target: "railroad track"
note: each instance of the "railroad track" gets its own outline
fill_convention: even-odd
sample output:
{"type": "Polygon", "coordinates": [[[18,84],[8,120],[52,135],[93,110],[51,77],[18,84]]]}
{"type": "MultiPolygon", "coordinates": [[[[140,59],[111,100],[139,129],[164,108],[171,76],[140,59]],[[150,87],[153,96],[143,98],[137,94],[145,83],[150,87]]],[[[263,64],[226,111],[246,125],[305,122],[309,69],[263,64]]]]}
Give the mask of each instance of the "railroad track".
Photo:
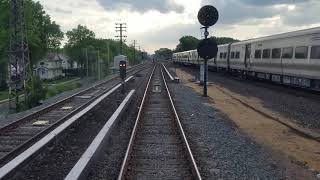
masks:
{"type": "Polygon", "coordinates": [[[136,70],[138,74],[135,77],[131,76],[126,79],[127,84],[126,87],[125,94],[121,94],[121,84],[119,83],[106,91],[92,102],[86,105],[86,107],[75,114],[36,142],[30,147],[26,149],[20,154],[0,168],[0,179],[62,179],[66,177],[69,171],[74,165],[78,161],[86,159],[80,155],[87,150],[85,149],[88,147],[90,155],[86,157],[93,157],[92,152],[92,146],[97,147],[98,142],[104,141],[106,136],[114,125],[116,120],[121,116],[133,97],[135,93],[134,89],[146,83],[147,77],[144,75],[151,70],[147,69],[144,71],[136,70]]]}
{"type": "MultiPolygon", "coordinates": [[[[55,128],[80,111],[99,97],[109,90],[121,81],[117,74],[109,79],[68,97],[56,103],[31,114],[16,121],[4,127],[0,128],[0,167],[1,167],[40,139],[50,132],[55,128]]],[[[141,65],[131,68],[128,72],[128,74],[131,75],[135,74],[144,68],[145,68],[145,65],[141,65]]]]}
{"type": "Polygon", "coordinates": [[[185,134],[182,127],[181,123],[173,102],[163,73],[160,65],[156,65],[153,73],[150,78],[146,89],[144,95],[131,137],[121,169],[118,180],[127,179],[201,179],[199,171],[194,159],[185,134]]]}

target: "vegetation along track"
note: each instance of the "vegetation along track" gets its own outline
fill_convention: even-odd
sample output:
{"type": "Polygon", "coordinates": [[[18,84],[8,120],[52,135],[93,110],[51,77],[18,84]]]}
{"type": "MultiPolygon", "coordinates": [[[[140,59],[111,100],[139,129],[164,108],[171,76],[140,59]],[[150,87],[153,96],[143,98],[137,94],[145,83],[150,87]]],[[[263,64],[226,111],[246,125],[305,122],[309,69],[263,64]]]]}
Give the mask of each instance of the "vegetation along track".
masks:
{"type": "MultiPolygon", "coordinates": [[[[117,74],[109,79],[66,98],[58,102],[40,110],[18,120],[4,127],[0,128],[0,167],[23,151],[25,149],[29,147],[42,137],[69,118],[78,112],[96,99],[107,91],[113,86],[120,82],[120,78],[117,74]]],[[[130,75],[135,74],[141,70],[146,66],[144,65],[140,65],[134,67],[129,70],[128,74],[130,75]]]]}
{"type": "Polygon", "coordinates": [[[182,127],[168,88],[165,78],[160,65],[157,65],[152,76],[151,76],[145,92],[131,137],[118,179],[197,179],[201,179],[201,177],[194,159],[186,137],[182,127]]]}

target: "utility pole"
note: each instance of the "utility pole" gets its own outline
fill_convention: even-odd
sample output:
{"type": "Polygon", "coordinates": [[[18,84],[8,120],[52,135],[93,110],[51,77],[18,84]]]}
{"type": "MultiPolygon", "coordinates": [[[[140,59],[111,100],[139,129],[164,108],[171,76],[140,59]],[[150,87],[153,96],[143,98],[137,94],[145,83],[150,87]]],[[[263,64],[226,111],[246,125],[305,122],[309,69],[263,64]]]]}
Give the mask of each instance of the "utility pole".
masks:
{"type": "Polygon", "coordinates": [[[19,90],[23,89],[25,103],[27,103],[27,95],[28,97],[27,87],[29,84],[29,78],[31,77],[32,73],[30,65],[30,58],[28,45],[27,38],[26,24],[25,19],[24,4],[25,0],[10,0],[10,14],[11,12],[10,21],[10,37],[9,60],[8,67],[9,77],[8,81],[9,91],[9,108],[11,112],[13,111],[18,112],[20,104],[19,95],[19,90]]]}
{"type": "Polygon", "coordinates": [[[108,40],[107,45],[107,57],[108,55],[107,64],[106,68],[107,66],[107,75],[109,72],[109,66],[111,61],[110,60],[110,43],[108,40]]]}
{"type": "Polygon", "coordinates": [[[88,51],[86,47],[86,67],[87,65],[86,74],[88,78],[89,76],[89,68],[88,55],[88,51]]]}
{"type": "Polygon", "coordinates": [[[101,66],[100,59],[100,52],[98,49],[97,54],[98,58],[97,56],[97,61],[98,75],[98,80],[102,79],[101,78],[101,73],[100,64],[101,66]]]}
{"type": "Polygon", "coordinates": [[[122,45],[124,40],[122,39],[124,39],[128,36],[124,35],[123,36],[123,32],[127,32],[127,28],[126,23],[116,23],[116,32],[119,32],[119,36],[114,36],[120,39],[120,50],[119,54],[122,54],[123,53],[122,49],[122,45]]]}
{"type": "Polygon", "coordinates": [[[110,62],[110,42],[108,40],[107,47],[107,52],[108,54],[107,53],[108,57],[108,62],[110,62]]]}
{"type": "Polygon", "coordinates": [[[139,50],[140,54],[139,52],[140,55],[140,59],[141,57],[141,46],[137,46],[139,50]]]}
{"type": "Polygon", "coordinates": [[[134,53],[133,62],[136,63],[136,49],[137,41],[135,40],[133,40],[133,45],[134,53]]]}

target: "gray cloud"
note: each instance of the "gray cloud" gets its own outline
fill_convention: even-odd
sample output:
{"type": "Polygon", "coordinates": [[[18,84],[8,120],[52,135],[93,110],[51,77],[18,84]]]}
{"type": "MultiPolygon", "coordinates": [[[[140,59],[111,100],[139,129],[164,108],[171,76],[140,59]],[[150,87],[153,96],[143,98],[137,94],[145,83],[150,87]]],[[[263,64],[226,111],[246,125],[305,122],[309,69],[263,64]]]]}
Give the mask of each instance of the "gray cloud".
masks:
{"type": "Polygon", "coordinates": [[[69,14],[73,13],[72,12],[71,10],[67,10],[60,8],[54,8],[54,11],[58,13],[69,14]]]}
{"type": "Polygon", "coordinates": [[[311,0],[239,0],[242,1],[242,2],[250,5],[261,6],[266,6],[282,4],[292,4],[293,2],[296,3],[301,3],[308,2],[311,0]]]}
{"type": "Polygon", "coordinates": [[[276,16],[280,16],[282,21],[286,25],[292,26],[296,26],[309,25],[315,23],[320,22],[320,18],[317,14],[320,7],[320,2],[317,0],[294,0],[296,1],[288,0],[231,0],[202,0],[202,5],[208,5],[206,4],[214,5],[219,11],[220,15],[219,24],[239,24],[243,22],[248,20],[270,18],[276,16]],[[277,8],[273,5],[279,5],[281,4],[292,4],[296,5],[296,9],[292,11],[288,11],[282,8],[277,8]]]}
{"type": "Polygon", "coordinates": [[[316,0],[312,1],[310,1],[310,2],[297,5],[295,11],[291,11],[281,14],[282,20],[283,18],[283,23],[287,25],[298,26],[314,24],[319,23],[320,21],[319,11],[320,7],[320,1],[316,0]]]}
{"type": "Polygon", "coordinates": [[[182,13],[184,11],[184,7],[181,5],[175,3],[171,0],[121,0],[97,0],[98,3],[106,9],[109,10],[121,9],[125,8],[129,8],[130,10],[137,11],[142,13],[151,10],[156,10],[165,13],[172,11],[174,11],[178,13],[182,13]]]}

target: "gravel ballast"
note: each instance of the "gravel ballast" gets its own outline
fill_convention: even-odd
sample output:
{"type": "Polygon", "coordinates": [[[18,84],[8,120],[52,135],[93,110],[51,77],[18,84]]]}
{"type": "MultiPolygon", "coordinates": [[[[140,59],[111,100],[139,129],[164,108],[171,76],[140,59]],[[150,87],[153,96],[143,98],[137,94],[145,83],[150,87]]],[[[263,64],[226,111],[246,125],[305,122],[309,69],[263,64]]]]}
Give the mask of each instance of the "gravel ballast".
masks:
{"type": "Polygon", "coordinates": [[[143,83],[140,84],[139,88],[137,88],[134,96],[131,102],[128,107],[127,113],[120,119],[110,133],[110,137],[107,142],[102,149],[102,152],[100,156],[98,161],[90,168],[87,178],[88,180],[103,179],[117,179],[120,172],[120,170],[126,151],[130,138],[131,134],[139,109],[139,108],[149,76],[149,74],[143,77],[143,83]]]}
{"type": "MultiPolygon", "coordinates": [[[[100,104],[87,114],[83,116],[80,120],[71,127],[61,136],[47,148],[43,150],[39,156],[34,160],[28,163],[14,178],[15,179],[63,179],[80,157],[105,123],[120,103],[125,96],[120,94],[120,90],[118,90],[108,97],[100,104]]],[[[140,77],[136,76],[135,80],[129,82],[126,86],[126,93],[132,89],[136,88],[143,81],[142,77],[146,74],[147,70],[140,73],[140,77]]]]}
{"type": "Polygon", "coordinates": [[[196,94],[195,92],[181,84],[170,84],[170,88],[174,96],[174,100],[177,107],[183,125],[189,140],[201,173],[204,179],[216,179],[220,178],[225,179],[280,179],[285,178],[284,171],[283,169],[272,161],[271,153],[265,150],[260,146],[252,141],[237,130],[233,123],[216,110],[205,104],[206,100],[196,94]]]}

